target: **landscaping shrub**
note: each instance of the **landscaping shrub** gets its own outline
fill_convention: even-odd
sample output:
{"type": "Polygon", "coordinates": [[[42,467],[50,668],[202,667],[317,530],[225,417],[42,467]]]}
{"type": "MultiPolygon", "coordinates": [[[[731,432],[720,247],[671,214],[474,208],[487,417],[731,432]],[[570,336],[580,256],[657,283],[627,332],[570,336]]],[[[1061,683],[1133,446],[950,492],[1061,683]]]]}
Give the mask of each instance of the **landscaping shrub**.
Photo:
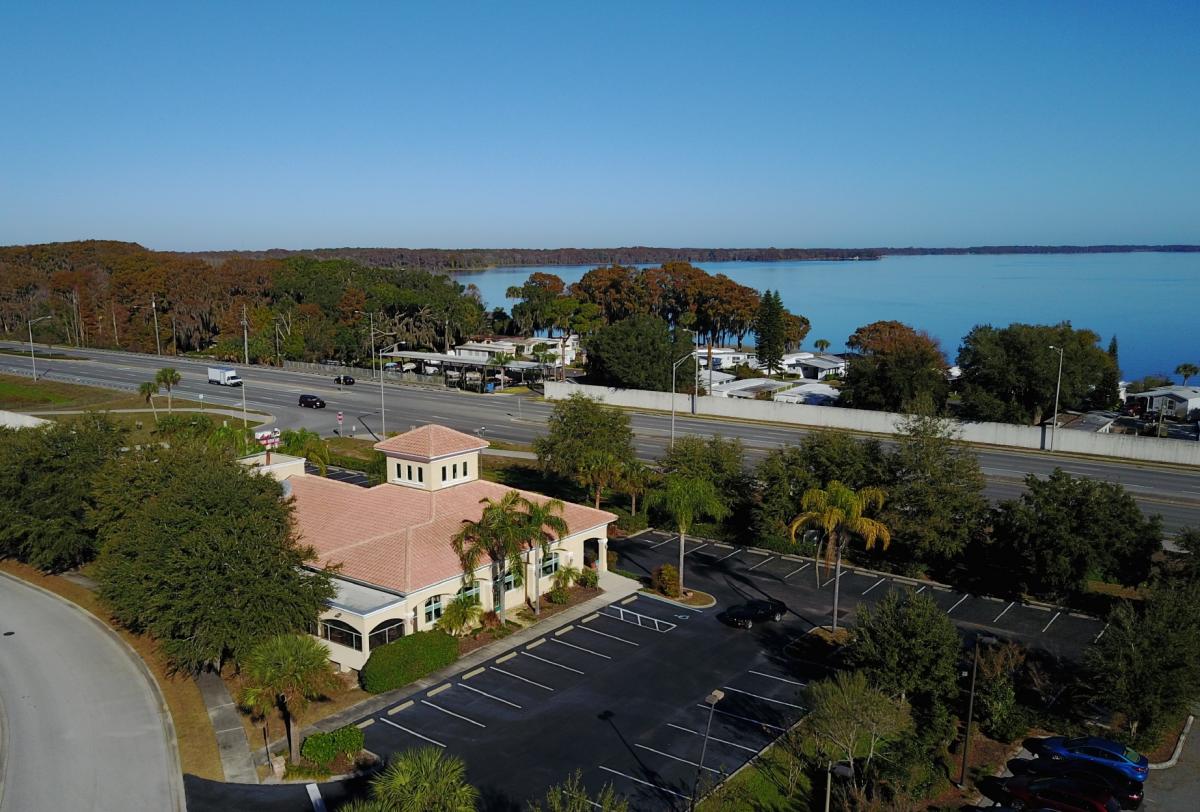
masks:
{"type": "Polygon", "coordinates": [[[611,511],[616,513],[618,517],[614,525],[626,534],[632,534],[645,529],[649,526],[649,519],[645,511],[640,512],[636,515],[632,515],[626,510],[622,508],[610,508],[611,511]]]}
{"type": "Polygon", "coordinates": [[[492,630],[500,628],[502,624],[501,620],[497,612],[493,610],[489,610],[481,615],[480,619],[481,627],[487,630],[492,630]]]}
{"type": "Polygon", "coordinates": [[[364,690],[373,693],[379,693],[401,687],[423,676],[453,663],[458,658],[458,642],[452,637],[441,630],[411,634],[373,650],[360,674],[360,681],[364,690]]]}
{"type": "Polygon", "coordinates": [[[577,583],[581,573],[580,569],[569,566],[563,566],[558,569],[553,578],[553,585],[555,589],[560,589],[565,590],[577,583]]]}
{"type": "Polygon", "coordinates": [[[615,570],[619,562],[619,554],[609,549],[606,554],[606,559],[607,569],[611,571],[615,570]]]}
{"type": "Polygon", "coordinates": [[[654,570],[652,582],[654,589],[671,598],[679,597],[679,576],[677,568],[670,564],[663,564],[654,570]]]}
{"type": "Polygon", "coordinates": [[[567,588],[560,586],[554,586],[547,594],[547,599],[552,603],[562,605],[567,603],[570,596],[567,588]]]}
{"type": "Polygon", "coordinates": [[[589,588],[594,588],[598,586],[599,578],[599,574],[597,570],[589,568],[585,568],[580,573],[577,580],[577,584],[582,587],[589,588]]]}
{"type": "Polygon", "coordinates": [[[365,741],[363,731],[351,724],[329,732],[321,732],[310,735],[304,739],[301,749],[302,756],[309,761],[320,766],[328,765],[342,753],[351,758],[364,748],[365,741]]]}

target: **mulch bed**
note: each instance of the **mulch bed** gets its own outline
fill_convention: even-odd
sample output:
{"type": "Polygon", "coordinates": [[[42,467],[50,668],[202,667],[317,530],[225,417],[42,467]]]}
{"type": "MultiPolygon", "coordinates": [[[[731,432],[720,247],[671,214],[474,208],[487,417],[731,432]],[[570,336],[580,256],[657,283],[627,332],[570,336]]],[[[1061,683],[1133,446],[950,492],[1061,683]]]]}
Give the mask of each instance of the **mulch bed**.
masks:
{"type": "Polygon", "coordinates": [[[1186,723],[1186,715],[1176,723],[1169,726],[1156,748],[1144,753],[1150,763],[1160,763],[1169,760],[1174,753],[1174,749],[1186,723]]]}
{"type": "Polygon", "coordinates": [[[477,629],[473,632],[458,639],[459,653],[460,658],[495,641],[504,638],[523,627],[519,624],[508,620],[504,629],[487,629],[483,628],[477,629]]]}

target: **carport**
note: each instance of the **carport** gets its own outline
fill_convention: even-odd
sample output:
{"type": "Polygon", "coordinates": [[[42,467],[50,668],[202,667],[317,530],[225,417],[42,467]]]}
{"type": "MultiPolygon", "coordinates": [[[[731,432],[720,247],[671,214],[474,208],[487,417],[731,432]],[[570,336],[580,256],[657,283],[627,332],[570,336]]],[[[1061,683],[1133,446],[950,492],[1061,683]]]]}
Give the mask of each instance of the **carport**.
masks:
{"type": "MultiPolygon", "coordinates": [[[[529,372],[543,373],[544,366],[535,362],[514,360],[503,364],[446,353],[393,349],[380,353],[381,357],[395,359],[408,362],[419,362],[427,368],[431,366],[440,369],[443,386],[451,387],[467,388],[468,379],[473,384],[477,378],[480,392],[489,391],[485,386],[492,386],[487,381],[488,369],[520,373],[523,384],[529,372]]],[[[409,373],[386,371],[385,375],[401,381],[409,373]]],[[[419,375],[420,379],[437,376],[419,375]]]]}

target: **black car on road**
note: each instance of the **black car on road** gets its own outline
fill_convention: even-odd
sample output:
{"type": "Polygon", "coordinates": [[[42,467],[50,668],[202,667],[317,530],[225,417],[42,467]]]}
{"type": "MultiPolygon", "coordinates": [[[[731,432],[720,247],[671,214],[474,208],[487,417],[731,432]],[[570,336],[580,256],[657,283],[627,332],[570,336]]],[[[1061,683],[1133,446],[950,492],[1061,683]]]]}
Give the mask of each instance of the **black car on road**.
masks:
{"type": "Polygon", "coordinates": [[[746,629],[751,629],[755,622],[780,621],[787,612],[785,604],[777,600],[769,599],[753,600],[728,608],[723,614],[723,619],[731,625],[746,629]]]}
{"type": "Polygon", "coordinates": [[[316,395],[308,394],[302,394],[299,398],[298,406],[309,408],[325,408],[326,404],[324,400],[316,395]]]}
{"type": "Polygon", "coordinates": [[[1115,770],[1106,768],[1102,765],[1075,762],[1045,758],[1015,759],[1009,763],[1010,770],[1015,774],[1022,774],[1041,777],[1052,777],[1069,779],[1101,788],[1110,792],[1123,809],[1138,809],[1144,798],[1143,784],[1128,777],[1115,770]]]}
{"type": "Polygon", "coordinates": [[[335,384],[341,386],[351,386],[355,384],[355,380],[354,377],[347,375],[339,375],[334,378],[335,384]]]}

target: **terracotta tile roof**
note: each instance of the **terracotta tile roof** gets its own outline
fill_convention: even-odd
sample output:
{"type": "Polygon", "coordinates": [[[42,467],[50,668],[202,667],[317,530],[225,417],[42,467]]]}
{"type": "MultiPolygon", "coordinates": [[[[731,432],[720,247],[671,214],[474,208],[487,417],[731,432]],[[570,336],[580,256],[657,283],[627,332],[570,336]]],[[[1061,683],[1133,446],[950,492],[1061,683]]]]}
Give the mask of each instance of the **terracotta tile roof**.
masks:
{"type": "MultiPolygon", "coordinates": [[[[478,520],[482,513],[481,499],[498,499],[512,488],[495,483],[479,480],[432,492],[391,484],[365,488],[316,476],[290,477],[295,506],[295,518],[301,544],[313,546],[320,565],[342,564],[341,574],[351,579],[406,593],[461,574],[462,568],[450,542],[465,520],[478,520]]],[[[562,513],[572,534],[616,520],[614,514],[567,502],[562,513]]],[[[540,503],[549,497],[521,490],[524,497],[540,503]]]]}
{"type": "Polygon", "coordinates": [[[379,442],[374,445],[374,449],[387,453],[397,454],[407,457],[428,460],[485,448],[490,445],[486,440],[436,424],[428,424],[379,442]]]}

